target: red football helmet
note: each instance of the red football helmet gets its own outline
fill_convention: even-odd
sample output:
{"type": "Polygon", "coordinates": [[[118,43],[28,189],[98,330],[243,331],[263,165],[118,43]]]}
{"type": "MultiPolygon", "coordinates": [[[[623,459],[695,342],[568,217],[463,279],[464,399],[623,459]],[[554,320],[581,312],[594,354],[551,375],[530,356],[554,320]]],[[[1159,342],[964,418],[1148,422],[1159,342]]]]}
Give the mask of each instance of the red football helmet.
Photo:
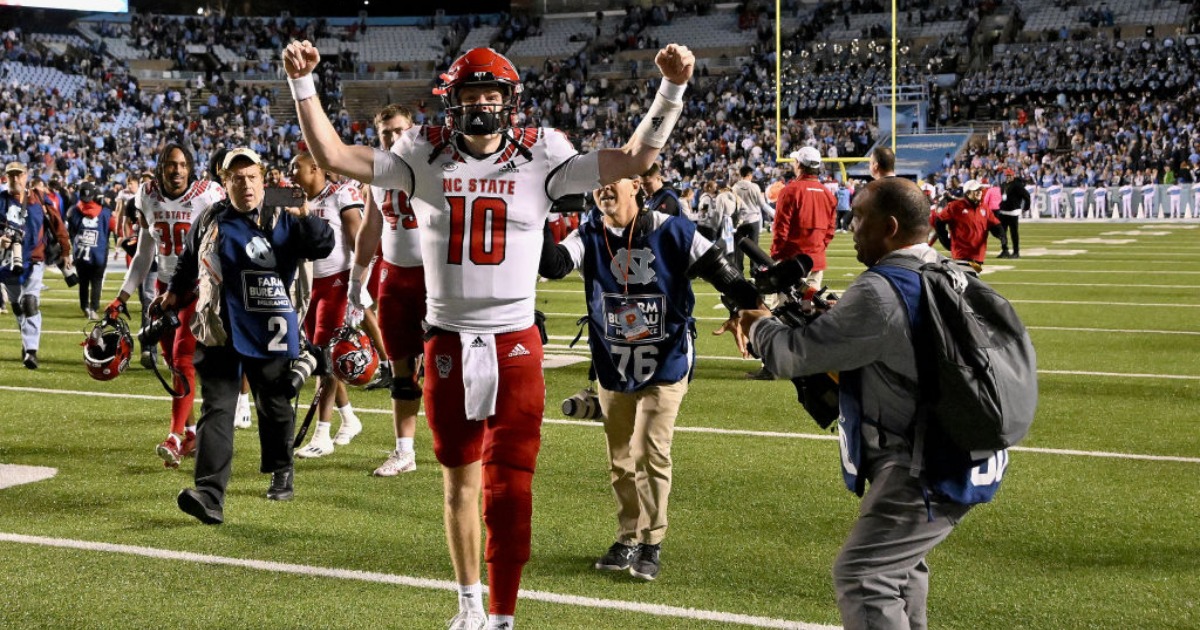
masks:
{"type": "Polygon", "coordinates": [[[516,126],[522,85],[516,68],[506,57],[490,48],[480,47],[469,50],[458,58],[440,78],[441,83],[432,90],[434,94],[442,97],[445,108],[445,126],[452,131],[469,135],[490,135],[516,126]],[[489,108],[476,106],[464,106],[459,102],[458,91],[462,86],[497,84],[507,93],[498,113],[489,108]]]}
{"type": "Polygon", "coordinates": [[[342,326],[335,330],[333,336],[328,345],[331,371],[337,379],[349,385],[362,386],[370,382],[379,366],[379,356],[366,333],[360,329],[347,326],[342,326]]]}
{"type": "Polygon", "coordinates": [[[96,380],[107,381],[116,378],[128,367],[133,350],[133,338],[127,325],[123,320],[113,317],[107,317],[94,326],[91,332],[81,345],[84,347],[83,358],[89,375],[96,380]]]}

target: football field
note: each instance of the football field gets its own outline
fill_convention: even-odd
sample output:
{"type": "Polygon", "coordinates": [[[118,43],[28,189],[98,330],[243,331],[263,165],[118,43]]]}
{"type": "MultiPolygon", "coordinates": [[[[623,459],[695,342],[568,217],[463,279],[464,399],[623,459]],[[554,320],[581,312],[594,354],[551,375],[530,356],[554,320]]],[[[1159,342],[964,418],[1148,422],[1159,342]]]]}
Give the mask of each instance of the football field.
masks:
{"type": "MultiPolygon", "coordinates": [[[[169,399],[153,375],[136,364],[114,382],[94,382],[84,371],[79,344],[90,327],[79,312],[76,291],[48,272],[39,370],[24,370],[12,307],[0,319],[0,628],[442,628],[457,609],[442,526],[442,478],[422,419],[417,428],[417,471],[387,480],[369,476],[394,446],[387,392],[352,391],[351,399],[366,428],[352,443],[318,460],[296,460],[296,500],[280,504],[264,499],[269,476],[258,473],[257,429],[239,431],[223,526],[204,526],[175,508],[175,495],[190,484],[193,460],[166,471],[153,451],[168,429],[169,399]]],[[[996,502],[977,507],[931,556],[930,627],[967,629],[1200,628],[1200,224],[1024,222],[1020,261],[996,260],[994,238],[984,279],[1012,301],[1031,333],[1039,358],[1040,405],[1033,428],[1012,459],[996,502]]],[[[710,335],[725,316],[712,286],[697,281],[697,369],[673,439],[674,482],[661,576],[653,584],[592,570],[592,562],[612,543],[616,526],[601,426],[563,417],[560,402],[587,384],[586,341],[569,348],[584,310],[580,278],[575,276],[539,284],[538,307],[548,314],[546,421],[534,490],[533,556],[524,573],[517,621],[523,629],[740,628],[838,628],[830,568],[860,502],[841,485],[835,436],[818,428],[797,404],[791,383],[744,380],[759,364],[740,358],[730,338],[710,335]]],[[[861,271],[848,234],[836,235],[825,282],[838,293],[861,271]]],[[[111,271],[101,307],[116,293],[124,272],[111,271]]]]}

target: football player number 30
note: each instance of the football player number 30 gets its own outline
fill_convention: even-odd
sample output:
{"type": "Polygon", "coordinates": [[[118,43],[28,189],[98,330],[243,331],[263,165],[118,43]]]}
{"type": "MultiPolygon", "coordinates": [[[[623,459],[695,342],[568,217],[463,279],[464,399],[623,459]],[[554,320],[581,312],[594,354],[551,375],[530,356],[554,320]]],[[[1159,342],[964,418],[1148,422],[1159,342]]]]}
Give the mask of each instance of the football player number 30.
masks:
{"type": "Polygon", "coordinates": [[[186,237],[191,225],[187,222],[179,222],[171,223],[163,221],[154,223],[153,227],[158,236],[158,253],[163,256],[179,255],[184,251],[186,237]]]}
{"type": "Polygon", "coordinates": [[[448,264],[463,265],[464,249],[468,250],[467,255],[472,263],[479,265],[499,265],[505,258],[505,240],[507,216],[507,203],[504,199],[492,197],[477,197],[471,202],[470,215],[468,219],[466,198],[459,196],[447,196],[446,200],[450,208],[450,237],[448,247],[448,264]]]}

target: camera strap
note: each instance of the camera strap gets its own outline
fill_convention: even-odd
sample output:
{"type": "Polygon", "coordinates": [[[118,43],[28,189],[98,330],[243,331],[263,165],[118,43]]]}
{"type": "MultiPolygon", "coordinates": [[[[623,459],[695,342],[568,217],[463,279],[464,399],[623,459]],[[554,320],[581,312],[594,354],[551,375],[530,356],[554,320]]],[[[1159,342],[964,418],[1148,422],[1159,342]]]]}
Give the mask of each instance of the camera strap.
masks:
{"type": "Polygon", "coordinates": [[[317,379],[317,385],[312,402],[300,427],[293,441],[292,446],[293,449],[299,448],[302,444],[306,436],[318,408],[318,404],[323,388],[323,379],[317,379]]]}
{"type": "Polygon", "coordinates": [[[156,360],[153,365],[153,371],[155,375],[164,388],[166,392],[174,398],[183,398],[191,393],[191,388],[188,380],[173,368],[169,368],[170,373],[182,383],[181,391],[179,393],[169,385],[162,375],[159,369],[156,360]]]}

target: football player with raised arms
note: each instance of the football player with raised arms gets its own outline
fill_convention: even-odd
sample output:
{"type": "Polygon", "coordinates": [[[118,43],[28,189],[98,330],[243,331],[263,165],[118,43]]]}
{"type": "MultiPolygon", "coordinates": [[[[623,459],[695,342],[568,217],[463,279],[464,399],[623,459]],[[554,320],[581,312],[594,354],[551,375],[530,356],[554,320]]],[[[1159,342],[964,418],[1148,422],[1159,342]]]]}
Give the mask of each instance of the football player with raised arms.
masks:
{"type": "MultiPolygon", "coordinates": [[[[202,211],[227,197],[224,188],[215,182],[197,179],[193,156],[182,144],[168,143],[161,150],[153,179],[140,187],[134,201],[139,229],[137,249],[118,295],[107,307],[106,314],[113,316],[124,309],[130,296],[135,293],[153,264],[157,262],[157,291],[161,294],[170,282],[192,224],[202,211]]],[[[165,467],[177,468],[180,460],[194,451],[196,439],[194,405],[196,380],[193,359],[196,343],[190,328],[190,321],[195,309],[194,303],[178,311],[179,327],[164,332],[160,342],[162,354],[175,375],[173,388],[183,395],[172,399],[170,434],[155,448],[165,467]]]]}
{"type": "MultiPolygon", "coordinates": [[[[329,224],[335,236],[334,249],[327,257],[313,261],[312,275],[313,281],[311,299],[302,325],[308,340],[318,347],[327,348],[337,328],[342,327],[348,299],[347,294],[354,240],[362,220],[363,199],[354,182],[329,183],[323,170],[318,167],[308,152],[301,152],[292,159],[289,170],[290,177],[305,193],[310,213],[329,224]]],[[[318,458],[332,453],[336,445],[348,445],[363,429],[351,406],[345,385],[328,373],[321,377],[323,386],[318,402],[318,423],[309,444],[295,452],[298,458],[318,458]],[[341,421],[339,429],[331,438],[331,416],[335,401],[341,421]]]]}
{"type": "Polygon", "coordinates": [[[586,193],[619,179],[639,176],[653,164],[680,115],[683,95],[694,68],[694,55],[684,46],[669,44],[654,59],[664,78],[657,95],[627,144],[580,155],[562,132],[546,128],[514,128],[523,84],[511,61],[489,48],[470,49],[452,64],[435,90],[446,106],[446,126],[419,126],[406,131],[390,152],[343,143],[321,107],[311,74],[321,58],[316,48],[306,41],[290,43],[282,55],[305,138],[319,165],[376,186],[406,192],[417,219],[427,294],[424,401],[436,456],[443,469],[445,530],[460,592],[458,612],[451,629],[512,628],[521,573],[530,553],[533,478],[544,406],[541,339],[534,323],[535,293],[543,227],[554,201],[568,194],[586,193]],[[480,578],[480,492],[487,535],[485,555],[489,580],[489,615],[482,614],[480,578]]]}
{"type": "MultiPolygon", "coordinates": [[[[375,295],[380,319],[388,325],[381,327],[385,352],[392,365],[393,375],[390,387],[396,448],[372,474],[388,477],[416,470],[414,443],[416,423],[422,392],[417,376],[417,360],[423,350],[423,332],[421,324],[425,316],[425,281],[415,215],[405,192],[370,186],[366,214],[356,239],[354,267],[350,277],[350,300],[352,307],[365,314],[360,288],[374,252],[380,247],[383,256],[376,261],[378,285],[375,295]]],[[[374,117],[382,151],[390,149],[404,132],[413,126],[412,114],[405,106],[387,105],[374,117]]]]}

